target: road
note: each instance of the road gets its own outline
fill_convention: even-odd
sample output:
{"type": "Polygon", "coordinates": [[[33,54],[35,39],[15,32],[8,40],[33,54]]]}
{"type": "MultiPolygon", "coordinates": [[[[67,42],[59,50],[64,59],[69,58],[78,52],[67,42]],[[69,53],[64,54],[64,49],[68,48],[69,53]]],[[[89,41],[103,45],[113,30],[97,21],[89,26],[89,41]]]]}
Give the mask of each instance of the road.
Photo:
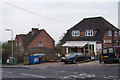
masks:
{"type": "Polygon", "coordinates": [[[89,62],[74,64],[66,64],[59,62],[55,63],[51,63],[35,65],[27,65],[27,67],[26,68],[22,67],[22,68],[17,67],[19,68],[14,67],[8,68],[10,67],[3,67],[2,72],[2,77],[5,78],[53,78],[66,79],[64,78],[71,79],[79,78],[83,79],[88,78],[93,78],[101,80],[102,78],[103,80],[106,79],[110,80],[114,79],[118,79],[118,65],[120,65],[120,64],[116,63],[108,64],[99,64],[98,61],[91,61],[93,62],[89,62]]]}

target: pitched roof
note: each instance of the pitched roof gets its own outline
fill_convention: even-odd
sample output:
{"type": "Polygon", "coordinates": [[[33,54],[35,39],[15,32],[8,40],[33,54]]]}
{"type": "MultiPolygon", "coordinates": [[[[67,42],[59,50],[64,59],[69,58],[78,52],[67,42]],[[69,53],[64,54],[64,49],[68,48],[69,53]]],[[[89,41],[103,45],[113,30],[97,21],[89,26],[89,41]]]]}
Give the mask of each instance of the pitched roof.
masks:
{"type": "Polygon", "coordinates": [[[68,31],[63,38],[62,41],[98,41],[102,40],[103,37],[105,32],[109,30],[120,30],[114,26],[102,17],[94,17],[92,18],[85,18],[77,24],[68,30],[66,31],[68,31]],[[76,38],[72,38],[70,32],[73,30],[97,30],[97,32],[96,36],[92,36],[91,38],[91,36],[87,36],[76,38]]]}
{"type": "Polygon", "coordinates": [[[31,29],[35,31],[32,32],[31,30],[28,34],[24,34],[16,35],[16,39],[19,39],[19,35],[21,37],[24,49],[25,48],[26,49],[31,42],[44,30],[50,38],[54,41],[50,35],[43,29],[39,30],[37,28],[33,28],[31,29]]]}
{"type": "Polygon", "coordinates": [[[33,35],[31,30],[27,35],[21,35],[21,38],[23,43],[23,47],[26,48],[27,48],[27,47],[38,35],[38,33],[39,35],[42,30],[36,30],[33,35]]]}

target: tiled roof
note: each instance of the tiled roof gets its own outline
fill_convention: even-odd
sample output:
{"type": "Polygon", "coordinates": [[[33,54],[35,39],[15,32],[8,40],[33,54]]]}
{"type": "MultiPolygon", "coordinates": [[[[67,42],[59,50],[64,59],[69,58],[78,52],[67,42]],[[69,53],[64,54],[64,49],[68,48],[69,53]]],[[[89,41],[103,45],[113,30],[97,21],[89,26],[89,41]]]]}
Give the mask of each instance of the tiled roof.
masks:
{"type": "Polygon", "coordinates": [[[33,35],[31,31],[26,35],[21,35],[21,38],[23,43],[23,47],[26,48],[27,48],[30,43],[38,36],[38,33],[39,35],[42,30],[36,30],[33,35]]]}
{"type": "Polygon", "coordinates": [[[109,30],[120,30],[118,29],[106,20],[102,17],[94,17],[92,18],[86,18],[81,21],[77,24],[68,30],[67,31],[67,32],[63,38],[62,41],[101,41],[103,37],[105,32],[109,30]],[[76,38],[72,38],[71,35],[71,31],[74,30],[81,30],[79,31],[84,30],[97,30],[97,32],[96,36],[92,36],[91,38],[91,36],[87,36],[76,38]]]}

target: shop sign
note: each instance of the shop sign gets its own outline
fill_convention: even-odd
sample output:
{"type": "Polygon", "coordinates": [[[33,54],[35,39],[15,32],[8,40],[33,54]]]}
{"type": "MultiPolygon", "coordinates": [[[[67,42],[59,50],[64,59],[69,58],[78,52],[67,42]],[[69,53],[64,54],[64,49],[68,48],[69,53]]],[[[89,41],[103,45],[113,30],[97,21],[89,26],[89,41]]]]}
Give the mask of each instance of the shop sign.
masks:
{"type": "Polygon", "coordinates": [[[113,41],[109,40],[104,40],[104,43],[111,43],[113,41]]]}
{"type": "Polygon", "coordinates": [[[101,52],[102,50],[102,44],[96,44],[97,50],[97,52],[101,52]]]}

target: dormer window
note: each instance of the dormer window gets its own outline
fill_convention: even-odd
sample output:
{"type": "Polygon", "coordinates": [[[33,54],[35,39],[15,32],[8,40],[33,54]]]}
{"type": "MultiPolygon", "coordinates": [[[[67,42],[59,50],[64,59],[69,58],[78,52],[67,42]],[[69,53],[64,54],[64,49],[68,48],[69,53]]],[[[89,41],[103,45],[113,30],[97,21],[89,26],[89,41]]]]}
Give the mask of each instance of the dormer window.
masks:
{"type": "Polygon", "coordinates": [[[112,31],[110,29],[108,32],[108,36],[112,36],[112,31]]]}
{"type": "Polygon", "coordinates": [[[93,30],[85,30],[85,36],[93,36],[93,30]]]}
{"type": "Polygon", "coordinates": [[[80,36],[80,31],[78,30],[73,30],[72,32],[72,36],[80,36]]]}

